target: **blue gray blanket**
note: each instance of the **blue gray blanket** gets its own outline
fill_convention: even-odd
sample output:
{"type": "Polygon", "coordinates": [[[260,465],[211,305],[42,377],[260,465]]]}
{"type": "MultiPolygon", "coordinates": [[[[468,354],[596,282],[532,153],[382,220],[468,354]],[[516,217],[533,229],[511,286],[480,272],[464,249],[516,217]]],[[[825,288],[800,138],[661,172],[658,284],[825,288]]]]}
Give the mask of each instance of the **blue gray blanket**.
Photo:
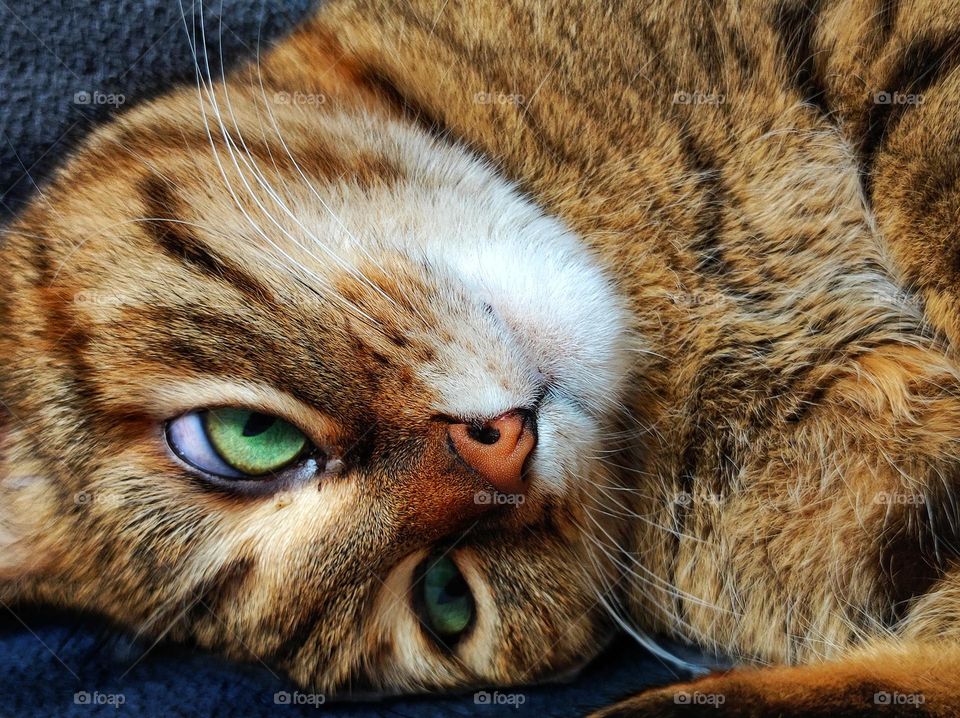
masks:
{"type": "MultiPolygon", "coordinates": [[[[289,29],[312,6],[312,0],[211,0],[202,8],[193,0],[0,0],[0,221],[21,206],[78,138],[112,113],[181,81],[194,82],[194,63],[191,48],[202,15],[207,38],[206,48],[215,77],[220,56],[234,62],[253,55],[259,46],[289,29]]],[[[274,716],[316,714],[320,698],[300,693],[260,664],[234,665],[179,646],[131,644],[120,634],[92,618],[0,607],[0,716],[84,716],[125,714],[140,716],[274,716]]],[[[675,680],[679,676],[633,644],[623,640],[571,684],[456,696],[323,705],[323,713],[346,717],[391,716],[500,715],[576,716],[649,685],[675,680]]]]}

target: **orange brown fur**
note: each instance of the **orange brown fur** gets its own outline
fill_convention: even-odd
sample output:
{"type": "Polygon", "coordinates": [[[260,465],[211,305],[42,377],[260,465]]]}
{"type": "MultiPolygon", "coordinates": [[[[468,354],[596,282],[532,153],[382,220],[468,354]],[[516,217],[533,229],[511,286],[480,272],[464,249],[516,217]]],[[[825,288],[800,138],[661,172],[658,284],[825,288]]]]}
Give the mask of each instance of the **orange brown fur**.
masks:
{"type": "MultiPolygon", "coordinates": [[[[734,655],[744,662],[809,665],[709,678],[711,687],[784,712],[783,697],[797,686],[796,712],[843,686],[888,685],[924,691],[931,715],[950,715],[959,697],[955,686],[912,677],[956,669],[955,650],[928,646],[957,631],[955,484],[960,464],[960,385],[956,242],[958,119],[951,103],[960,89],[959,6],[925,2],[719,3],[454,3],[341,0],[331,3],[283,45],[215,91],[236,116],[237,138],[293,202],[310,203],[290,185],[297,170],[261,119],[268,95],[299,91],[330,99],[314,113],[274,106],[284,140],[311,181],[368,198],[403,187],[416,173],[368,142],[370,135],[324,121],[341,111],[375,133],[389,120],[468,147],[577,232],[612,277],[631,314],[630,336],[639,347],[621,402],[629,415],[607,417],[617,462],[593,462],[575,500],[538,499],[481,531],[473,545],[504,627],[466,669],[431,656],[431,669],[413,679],[383,657],[404,648],[371,629],[363,637],[336,631],[362,621],[361,604],[382,594],[374,578],[349,576],[338,563],[304,563],[294,547],[311,542],[309,526],[291,530],[287,553],[263,546],[271,506],[230,506],[171,481],[142,483],[210,548],[202,560],[165,539],[155,514],[94,516],[73,510],[68,497],[94,482],[110,483],[98,462],[122,460],[131,472],[157,471],[146,386],[207,374],[266,378],[307,407],[337,407],[324,434],[358,437],[372,424],[380,427],[364,451],[401,457],[367,485],[371,506],[330,502],[345,514],[339,528],[377,526],[376,537],[338,539],[380,576],[454,529],[442,509],[477,489],[430,439],[429,386],[417,384],[415,367],[432,362],[454,337],[423,330],[411,317],[433,311],[416,272],[396,256],[363,270],[380,292],[346,274],[336,277],[337,295],[377,320],[383,331],[305,300],[298,286],[266,264],[219,179],[211,150],[229,151],[229,139],[207,140],[196,93],[185,89],[135,111],[95,134],[10,231],[2,258],[14,271],[14,286],[2,292],[3,398],[11,409],[9,475],[47,475],[63,460],[68,474],[8,490],[11,502],[42,506],[43,529],[9,528],[42,544],[49,565],[27,571],[14,559],[15,596],[66,603],[66,585],[79,602],[133,626],[199,592],[228,604],[247,591],[225,630],[208,616],[188,615],[171,633],[241,657],[232,634],[306,683],[333,690],[358,675],[384,690],[523,680],[554,672],[597,650],[609,630],[595,592],[612,586],[632,625],[734,655]],[[151,539],[157,565],[194,565],[195,580],[171,595],[142,581],[157,566],[136,555],[130,537],[151,539]],[[278,564],[351,597],[337,601],[306,586],[285,602],[278,564]],[[80,292],[134,295],[131,302],[79,310],[69,302],[80,292]],[[324,617],[309,641],[286,630],[311,611],[324,617]],[[921,105],[885,107],[874,94],[923,93],[921,105]],[[897,660],[881,664],[854,651],[883,640],[897,660]],[[197,237],[166,222],[171,218],[216,226],[197,237]],[[447,475],[450,493],[431,505],[424,494],[447,475]],[[150,235],[130,221],[160,215],[150,235]],[[324,353],[322,370],[315,367],[305,346],[324,353]],[[588,578],[572,566],[599,562],[588,578]],[[497,529],[520,532],[506,546],[497,529]],[[816,664],[848,657],[836,671],[816,664]]],[[[242,188],[236,202],[264,225],[274,202],[242,188]]],[[[670,713],[664,692],[623,708],[670,713]]],[[[240,168],[226,166],[223,176],[243,188],[240,168]]],[[[733,699],[722,707],[732,715],[751,714],[733,699]]]]}

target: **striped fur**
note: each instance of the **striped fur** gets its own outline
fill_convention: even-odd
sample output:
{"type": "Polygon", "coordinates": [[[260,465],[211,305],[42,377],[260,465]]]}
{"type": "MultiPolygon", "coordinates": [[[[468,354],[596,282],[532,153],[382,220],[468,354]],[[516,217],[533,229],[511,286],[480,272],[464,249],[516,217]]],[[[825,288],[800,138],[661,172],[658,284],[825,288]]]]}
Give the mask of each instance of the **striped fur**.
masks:
{"type": "MultiPolygon", "coordinates": [[[[359,684],[383,691],[527,681],[575,666],[599,650],[614,623],[699,644],[749,664],[782,663],[784,668],[711,677],[710,690],[731,696],[718,710],[746,716],[755,704],[789,715],[842,704],[857,715],[865,688],[926,691],[929,715],[954,715],[960,696],[951,682],[931,687],[921,676],[957,668],[956,480],[960,456],[956,216],[960,6],[925,0],[635,3],[336,0],[258,63],[213,86],[182,90],[129,113],[93,135],[8,232],[2,260],[15,271],[1,292],[3,369],[5,506],[35,506],[33,518],[5,517],[6,596],[90,607],[151,635],[169,634],[240,657],[249,652],[326,691],[359,684]],[[242,503],[197,486],[157,448],[156,423],[201,401],[255,405],[291,416],[343,451],[347,472],[309,492],[242,503]],[[534,373],[551,376],[533,500],[513,512],[451,514],[446,508],[476,488],[441,450],[434,418],[541,400],[534,373]],[[459,551],[480,606],[478,631],[452,656],[433,651],[403,600],[418,555],[466,530],[459,551]],[[119,505],[78,508],[71,497],[80,490],[121,492],[119,505]],[[500,315],[495,327],[481,307],[491,293],[500,315]]],[[[689,710],[661,691],[617,709],[661,715],[689,710]]]]}

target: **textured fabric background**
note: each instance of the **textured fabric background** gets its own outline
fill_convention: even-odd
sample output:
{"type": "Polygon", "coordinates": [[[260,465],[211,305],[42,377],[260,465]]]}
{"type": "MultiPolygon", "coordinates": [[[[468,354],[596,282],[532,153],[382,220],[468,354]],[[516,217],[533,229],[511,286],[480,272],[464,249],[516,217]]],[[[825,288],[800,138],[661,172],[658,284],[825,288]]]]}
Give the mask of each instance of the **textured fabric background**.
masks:
{"type": "MultiPolygon", "coordinates": [[[[249,718],[318,715],[318,708],[307,704],[294,705],[296,689],[251,659],[251,664],[230,664],[186,648],[167,645],[130,645],[125,639],[88,619],[60,616],[53,617],[17,610],[15,618],[8,610],[0,621],[0,717],[61,716],[68,718],[127,715],[148,718],[174,716],[224,716],[249,718]],[[290,704],[277,703],[288,695],[290,704]]],[[[488,702],[478,692],[459,696],[394,699],[374,702],[330,702],[319,706],[319,713],[337,718],[371,718],[469,716],[496,718],[504,716],[529,716],[533,718],[574,718],[649,685],[676,680],[677,675],[626,640],[616,645],[571,683],[485,692],[488,702]]]]}
{"type": "Polygon", "coordinates": [[[34,189],[33,180],[40,181],[74,142],[95,122],[137,100],[159,93],[175,82],[194,81],[195,73],[191,46],[195,37],[200,56],[205,47],[214,78],[220,73],[219,56],[235,61],[254,55],[259,43],[274,38],[292,26],[314,4],[314,0],[211,0],[202,4],[194,0],[0,0],[0,200],[6,213],[34,189]],[[202,13],[206,46],[199,31],[202,13]]]}
{"type": "MultiPolygon", "coordinates": [[[[0,0],[0,219],[17,209],[82,134],[112,113],[181,81],[195,81],[191,39],[199,36],[200,6],[188,0],[0,0]]],[[[251,658],[251,665],[232,665],[183,647],[134,645],[94,619],[0,607],[0,716],[273,716],[317,714],[313,706],[276,704],[286,695],[295,703],[294,689],[251,658]]],[[[325,714],[354,718],[378,716],[576,716],[648,685],[674,680],[677,676],[633,644],[620,643],[571,684],[491,693],[489,703],[478,703],[473,695],[323,706],[325,714]]],[[[254,55],[259,43],[280,35],[310,8],[312,0],[228,0],[201,8],[212,71],[216,77],[220,52],[231,62],[254,55]]]]}

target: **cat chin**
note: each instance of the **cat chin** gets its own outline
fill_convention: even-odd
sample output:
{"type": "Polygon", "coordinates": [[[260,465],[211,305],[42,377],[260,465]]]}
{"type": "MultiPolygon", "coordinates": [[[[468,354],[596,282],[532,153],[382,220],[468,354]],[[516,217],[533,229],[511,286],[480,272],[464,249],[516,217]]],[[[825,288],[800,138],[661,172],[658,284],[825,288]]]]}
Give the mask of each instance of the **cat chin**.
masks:
{"type": "MultiPolygon", "coordinates": [[[[530,363],[532,371],[549,387],[602,414],[617,401],[628,364],[627,353],[628,313],[615,288],[581,238],[516,191],[510,183],[484,168],[491,175],[484,196],[449,198],[445,203],[451,226],[459,226],[459,241],[452,241],[447,233],[431,233],[433,240],[425,249],[433,264],[447,268],[455,282],[460,282],[468,294],[489,305],[503,324],[507,334],[530,363]]],[[[458,392],[467,402],[478,399],[458,392]]]]}
{"type": "Polygon", "coordinates": [[[499,215],[499,222],[486,241],[470,245],[449,246],[442,249],[444,260],[470,293],[488,303],[502,320],[511,335],[548,385],[583,404],[601,411],[617,400],[627,363],[625,357],[626,313],[610,282],[587,250],[576,237],[556,221],[524,202],[519,206],[511,206],[499,215]]]}

